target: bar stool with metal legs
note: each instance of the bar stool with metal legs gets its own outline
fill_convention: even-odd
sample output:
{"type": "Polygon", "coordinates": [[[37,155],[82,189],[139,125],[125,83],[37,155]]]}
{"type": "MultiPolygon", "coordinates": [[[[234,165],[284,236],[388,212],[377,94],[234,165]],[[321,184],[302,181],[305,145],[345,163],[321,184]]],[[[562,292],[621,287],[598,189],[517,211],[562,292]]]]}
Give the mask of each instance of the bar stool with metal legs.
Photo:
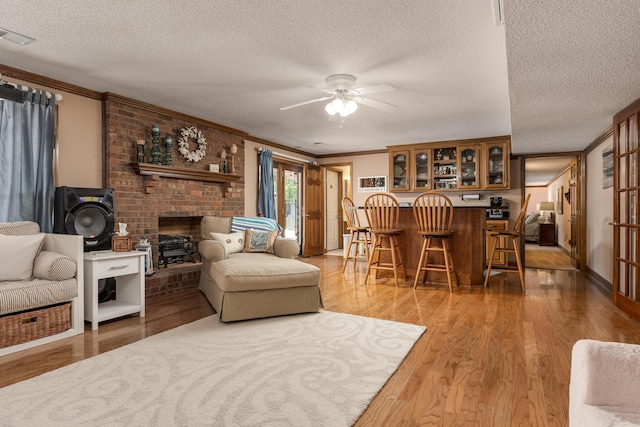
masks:
{"type": "Polygon", "coordinates": [[[525,286],[524,273],[521,256],[520,245],[520,240],[524,233],[524,219],[531,194],[528,194],[523,204],[513,230],[487,231],[487,237],[489,238],[490,248],[489,260],[484,283],[484,287],[487,287],[490,276],[492,270],[503,272],[518,272],[520,280],[522,291],[525,292],[525,286]],[[517,265],[517,270],[510,268],[493,269],[492,265],[494,258],[495,252],[510,253],[514,253],[517,265]]]}
{"type": "Polygon", "coordinates": [[[372,237],[372,250],[368,262],[365,280],[366,285],[371,270],[375,270],[377,279],[379,270],[384,270],[393,271],[396,286],[398,286],[398,268],[402,266],[402,272],[406,280],[406,271],[399,245],[398,237],[404,230],[399,227],[399,205],[397,201],[391,194],[385,193],[378,193],[370,196],[365,200],[364,208],[372,237]],[[391,261],[381,261],[380,256],[382,252],[389,252],[391,261]]]}
{"type": "Polygon", "coordinates": [[[453,213],[453,205],[449,198],[442,194],[435,192],[426,192],[421,194],[415,199],[413,211],[419,234],[423,237],[423,242],[414,282],[414,290],[417,285],[422,272],[424,272],[423,284],[427,279],[428,271],[446,272],[449,289],[453,293],[452,280],[452,274],[456,279],[456,284],[458,284],[453,261],[450,242],[454,234],[452,227],[453,213]],[[443,263],[429,263],[430,252],[442,253],[443,263]],[[439,240],[441,245],[436,245],[439,240]]]}
{"type": "Polygon", "coordinates": [[[348,229],[350,233],[349,242],[345,253],[342,272],[344,273],[349,260],[353,260],[353,269],[355,270],[358,258],[363,258],[367,262],[369,258],[370,233],[368,226],[361,225],[357,210],[352,200],[348,197],[342,198],[342,206],[348,229]]]}

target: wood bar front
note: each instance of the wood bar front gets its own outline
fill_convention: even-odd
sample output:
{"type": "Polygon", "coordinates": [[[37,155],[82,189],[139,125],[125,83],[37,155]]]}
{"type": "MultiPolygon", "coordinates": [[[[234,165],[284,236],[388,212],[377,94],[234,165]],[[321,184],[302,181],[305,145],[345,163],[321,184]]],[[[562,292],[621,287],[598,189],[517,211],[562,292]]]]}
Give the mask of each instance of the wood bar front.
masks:
{"type": "MultiPolygon", "coordinates": [[[[458,280],[460,285],[482,285],[484,280],[483,273],[485,262],[485,239],[484,234],[486,211],[486,207],[469,208],[454,208],[453,227],[455,231],[452,246],[453,259],[458,280]]],[[[423,242],[423,238],[418,234],[412,208],[400,208],[399,226],[405,230],[399,238],[403,258],[405,262],[407,274],[413,281],[415,275],[423,242]]],[[[446,273],[428,272],[429,280],[446,283],[446,273]]],[[[435,261],[440,259],[433,255],[435,261]]]]}

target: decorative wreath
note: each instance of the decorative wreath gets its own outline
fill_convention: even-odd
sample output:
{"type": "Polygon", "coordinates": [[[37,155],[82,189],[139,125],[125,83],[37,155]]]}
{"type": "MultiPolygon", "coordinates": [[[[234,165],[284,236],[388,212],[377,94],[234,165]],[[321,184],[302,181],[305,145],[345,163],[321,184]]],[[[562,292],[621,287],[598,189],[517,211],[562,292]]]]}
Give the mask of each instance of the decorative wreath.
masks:
{"type": "Polygon", "coordinates": [[[206,155],[206,140],[201,131],[198,130],[196,126],[191,126],[189,127],[185,127],[181,129],[181,136],[178,141],[179,151],[186,160],[192,162],[198,162],[206,155]],[[189,150],[189,139],[194,139],[198,145],[198,149],[194,151],[189,150]]]}

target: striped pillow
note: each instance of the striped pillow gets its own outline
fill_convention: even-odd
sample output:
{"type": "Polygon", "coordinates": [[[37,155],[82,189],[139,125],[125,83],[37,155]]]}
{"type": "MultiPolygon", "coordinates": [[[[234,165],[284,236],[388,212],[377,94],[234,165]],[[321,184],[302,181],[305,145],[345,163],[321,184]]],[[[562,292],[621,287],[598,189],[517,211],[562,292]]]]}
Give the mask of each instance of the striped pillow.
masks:
{"type": "Polygon", "coordinates": [[[66,280],[75,277],[77,268],[77,264],[73,259],[55,252],[47,251],[41,251],[39,255],[36,257],[33,270],[34,277],[38,279],[53,280],[66,280]]]}
{"type": "Polygon", "coordinates": [[[278,234],[282,231],[282,227],[273,219],[268,218],[264,217],[232,217],[231,232],[236,232],[245,230],[250,229],[261,231],[269,231],[278,230],[278,234]]]}

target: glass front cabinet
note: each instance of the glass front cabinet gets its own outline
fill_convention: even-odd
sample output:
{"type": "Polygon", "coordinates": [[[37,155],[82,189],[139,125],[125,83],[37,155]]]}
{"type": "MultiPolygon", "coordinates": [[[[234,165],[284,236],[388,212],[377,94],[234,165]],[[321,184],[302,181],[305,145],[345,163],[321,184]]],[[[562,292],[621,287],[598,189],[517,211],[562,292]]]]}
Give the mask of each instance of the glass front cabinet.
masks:
{"type": "Polygon", "coordinates": [[[506,142],[496,142],[487,144],[485,148],[486,155],[485,157],[486,161],[485,165],[486,175],[486,179],[485,188],[490,189],[508,189],[510,185],[509,182],[509,166],[510,150],[509,150],[506,142]]]}
{"type": "Polygon", "coordinates": [[[412,171],[414,172],[412,182],[412,186],[415,191],[426,191],[430,190],[432,185],[431,168],[431,149],[416,149],[412,151],[412,156],[414,167],[412,171]]]}
{"type": "Polygon", "coordinates": [[[392,178],[390,192],[413,192],[417,193],[431,190],[444,191],[464,190],[509,189],[509,173],[510,143],[508,137],[498,137],[472,140],[430,143],[387,147],[389,151],[389,174],[392,178]]]}
{"type": "Polygon", "coordinates": [[[390,190],[395,192],[410,191],[410,186],[411,182],[410,177],[410,162],[411,150],[407,149],[402,150],[390,150],[389,153],[391,183],[390,190]]]}
{"type": "Polygon", "coordinates": [[[481,186],[480,180],[481,174],[479,165],[481,164],[480,159],[480,145],[471,145],[467,146],[462,146],[459,148],[460,152],[460,190],[468,190],[479,189],[481,186]]]}

